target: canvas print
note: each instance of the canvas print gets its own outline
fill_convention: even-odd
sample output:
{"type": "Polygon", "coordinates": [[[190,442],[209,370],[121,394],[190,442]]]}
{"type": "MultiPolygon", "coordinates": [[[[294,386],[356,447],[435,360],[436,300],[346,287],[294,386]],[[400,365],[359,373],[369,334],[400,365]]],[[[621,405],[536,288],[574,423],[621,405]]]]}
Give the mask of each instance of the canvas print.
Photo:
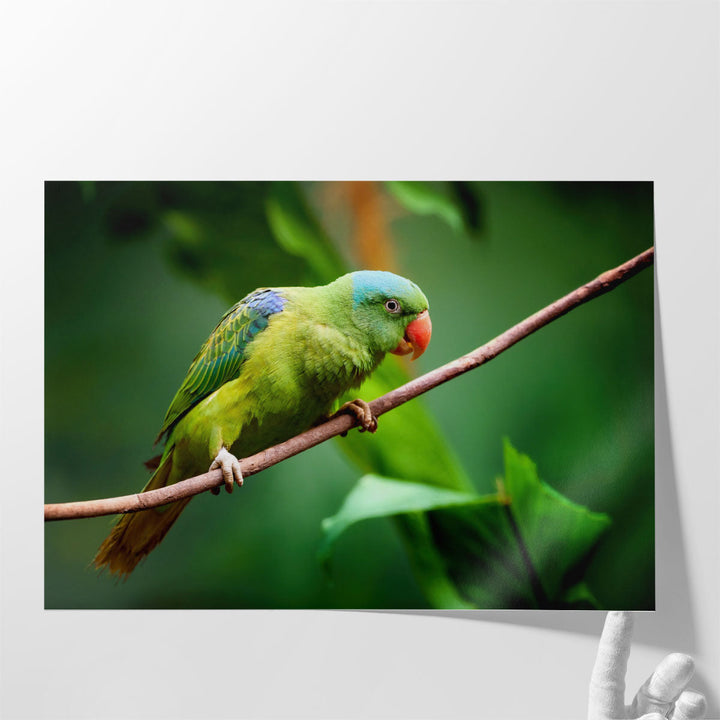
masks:
{"type": "Polygon", "coordinates": [[[653,187],[651,182],[47,182],[45,184],[45,608],[197,608],[654,609],[654,274],[653,187]]]}

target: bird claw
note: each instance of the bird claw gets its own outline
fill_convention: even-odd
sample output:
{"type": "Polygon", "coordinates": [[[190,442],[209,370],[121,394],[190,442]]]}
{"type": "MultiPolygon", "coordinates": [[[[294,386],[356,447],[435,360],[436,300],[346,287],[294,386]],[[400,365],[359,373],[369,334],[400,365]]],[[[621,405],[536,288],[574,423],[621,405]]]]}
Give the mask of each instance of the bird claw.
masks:
{"type": "MultiPolygon", "coordinates": [[[[235,482],[241,488],[243,484],[243,477],[240,463],[237,458],[233,455],[224,447],[222,447],[210,466],[209,471],[220,468],[222,471],[226,491],[231,494],[235,482]]],[[[211,488],[211,492],[215,495],[219,493],[220,487],[211,488]]]]}
{"type": "Polygon", "coordinates": [[[360,432],[366,432],[375,433],[378,426],[378,422],[377,418],[373,413],[368,403],[360,399],[347,402],[341,406],[335,414],[349,414],[354,416],[359,426],[360,432]]]}

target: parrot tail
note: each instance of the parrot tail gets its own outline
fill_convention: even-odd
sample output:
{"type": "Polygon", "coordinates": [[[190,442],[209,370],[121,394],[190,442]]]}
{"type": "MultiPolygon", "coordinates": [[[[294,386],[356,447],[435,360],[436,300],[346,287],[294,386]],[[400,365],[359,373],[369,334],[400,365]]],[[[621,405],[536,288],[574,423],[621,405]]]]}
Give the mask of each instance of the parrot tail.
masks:
{"type": "MultiPolygon", "coordinates": [[[[115,574],[124,579],[133,571],[137,564],[159,544],[191,498],[186,498],[160,507],[122,515],[100,547],[93,561],[94,566],[99,570],[107,568],[111,574],[115,574]]],[[[166,486],[172,469],[173,447],[171,448],[157,468],[142,492],[166,486]]]]}

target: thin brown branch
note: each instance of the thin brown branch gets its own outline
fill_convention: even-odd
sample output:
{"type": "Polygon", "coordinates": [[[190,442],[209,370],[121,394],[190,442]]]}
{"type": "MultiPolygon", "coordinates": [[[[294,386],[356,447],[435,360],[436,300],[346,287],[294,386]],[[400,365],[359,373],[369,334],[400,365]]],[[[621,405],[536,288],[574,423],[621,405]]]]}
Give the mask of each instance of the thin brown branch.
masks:
{"type": "MultiPolygon", "coordinates": [[[[627,262],[601,275],[542,309],[475,350],[419,377],[369,403],[374,415],[379,416],[443,383],[486,363],[522,339],[582,304],[611,290],[653,263],[654,259],[654,248],[650,248],[627,262]]],[[[45,521],[81,518],[132,512],[158,506],[223,485],[221,470],[215,470],[160,489],[119,497],[86,501],[52,504],[45,504],[45,521]]],[[[248,477],[325,441],[350,429],[356,422],[348,415],[341,415],[273,447],[241,460],[243,476],[248,477]]]]}

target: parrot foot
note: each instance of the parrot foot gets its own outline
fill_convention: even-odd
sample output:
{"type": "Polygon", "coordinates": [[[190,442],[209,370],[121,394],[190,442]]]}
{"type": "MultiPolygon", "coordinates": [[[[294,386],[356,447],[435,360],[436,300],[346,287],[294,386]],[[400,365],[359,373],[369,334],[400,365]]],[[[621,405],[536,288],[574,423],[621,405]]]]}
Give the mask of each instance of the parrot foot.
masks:
{"type": "Polygon", "coordinates": [[[355,417],[360,427],[361,432],[368,432],[372,433],[376,432],[378,425],[377,417],[373,413],[368,403],[360,399],[356,399],[343,404],[334,415],[345,414],[349,414],[355,417]]]}
{"type": "MultiPolygon", "coordinates": [[[[220,468],[222,470],[225,488],[228,493],[232,493],[234,482],[241,488],[243,484],[243,477],[240,464],[237,458],[233,455],[224,447],[222,447],[210,466],[209,471],[220,468]]],[[[211,492],[216,495],[220,492],[220,487],[211,488],[211,492]]]]}

